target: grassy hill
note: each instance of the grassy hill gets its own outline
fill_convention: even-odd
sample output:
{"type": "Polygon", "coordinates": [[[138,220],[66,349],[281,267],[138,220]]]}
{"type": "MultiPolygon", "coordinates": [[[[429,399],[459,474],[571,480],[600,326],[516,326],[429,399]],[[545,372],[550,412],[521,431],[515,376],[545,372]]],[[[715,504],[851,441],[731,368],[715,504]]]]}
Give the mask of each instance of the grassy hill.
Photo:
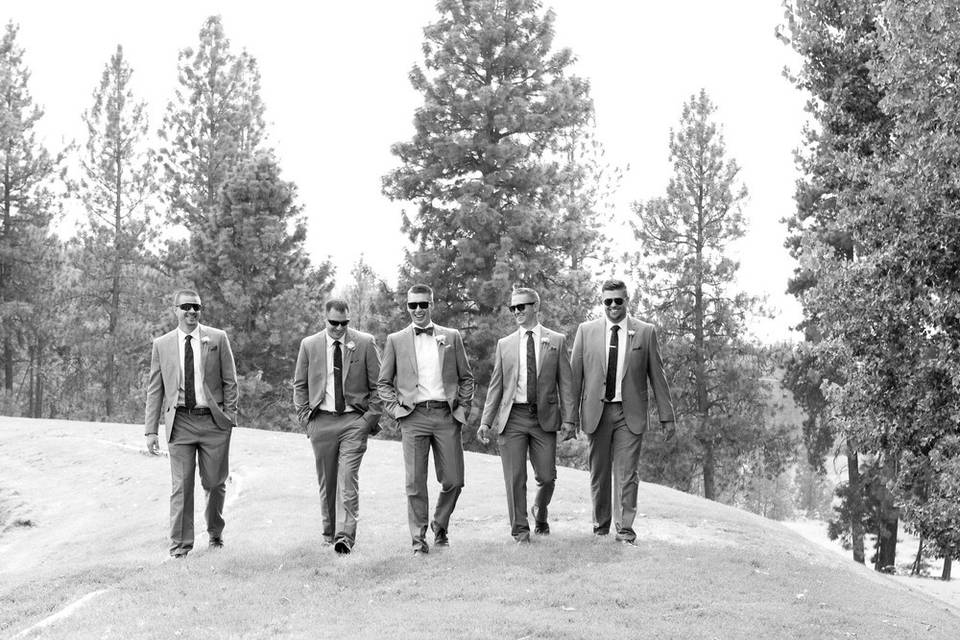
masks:
{"type": "MultiPolygon", "coordinates": [[[[234,431],[223,551],[208,551],[200,512],[196,550],[185,561],[165,562],[170,461],[142,453],[142,427],[134,425],[0,418],[0,637],[53,638],[270,638],[274,637],[443,638],[957,638],[960,613],[814,545],[775,522],[655,485],[641,484],[637,547],[591,536],[588,482],[585,472],[561,468],[551,513],[553,534],[521,548],[509,536],[500,462],[494,457],[467,453],[466,486],[450,526],[451,547],[417,558],[409,552],[400,443],[372,440],[361,471],[361,519],[355,553],[341,558],[319,543],[320,520],[312,453],[304,436],[244,429],[234,431]]],[[[198,482],[198,511],[203,502],[198,482]]]]}

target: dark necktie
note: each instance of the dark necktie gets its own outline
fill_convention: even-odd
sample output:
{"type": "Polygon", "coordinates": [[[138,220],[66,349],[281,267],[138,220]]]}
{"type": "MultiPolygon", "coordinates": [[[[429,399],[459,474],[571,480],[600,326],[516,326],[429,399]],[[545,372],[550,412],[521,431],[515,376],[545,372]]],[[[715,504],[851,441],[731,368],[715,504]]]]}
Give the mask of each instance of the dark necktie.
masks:
{"type": "Polygon", "coordinates": [[[422,334],[433,335],[433,326],[423,328],[415,327],[415,336],[418,336],[422,334]]]}
{"type": "Polygon", "coordinates": [[[526,387],[527,403],[535,404],[537,399],[537,368],[534,337],[533,331],[526,331],[527,338],[526,349],[526,387]]]}
{"type": "Polygon", "coordinates": [[[610,401],[615,397],[617,377],[618,347],[618,332],[620,327],[614,324],[611,328],[612,334],[610,340],[605,385],[605,400],[610,401]]]}
{"type": "Polygon", "coordinates": [[[342,370],[342,355],[340,341],[334,341],[334,384],[335,410],[337,414],[342,414],[345,410],[345,402],[343,389],[342,370]]]}
{"type": "Polygon", "coordinates": [[[196,404],[194,361],[194,356],[191,341],[192,336],[188,335],[185,337],[184,360],[184,403],[186,408],[191,409],[195,408],[196,404]]]}

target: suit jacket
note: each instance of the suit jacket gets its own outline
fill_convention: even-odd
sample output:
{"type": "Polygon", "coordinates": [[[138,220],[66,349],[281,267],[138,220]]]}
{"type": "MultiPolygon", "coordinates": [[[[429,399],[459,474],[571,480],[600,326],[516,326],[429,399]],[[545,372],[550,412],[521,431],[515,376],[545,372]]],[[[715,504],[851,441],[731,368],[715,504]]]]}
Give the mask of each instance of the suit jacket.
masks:
{"type": "MultiPolygon", "coordinates": [[[[378,391],[386,412],[397,420],[413,412],[418,382],[418,374],[413,325],[387,336],[378,383],[378,391]]],[[[439,363],[445,398],[455,419],[462,424],[466,422],[471,406],[475,384],[473,375],[468,362],[461,335],[458,330],[434,325],[434,333],[439,355],[439,363]]]]}
{"type": "MultiPolygon", "coordinates": [[[[628,349],[622,372],[622,404],[628,427],[632,433],[641,434],[647,429],[648,401],[648,381],[652,388],[661,423],[675,422],[675,414],[663,368],[654,326],[627,316],[627,336],[620,336],[619,348],[628,349]]],[[[605,317],[580,324],[575,337],[572,354],[573,397],[579,406],[581,428],[586,433],[593,433],[597,427],[603,409],[608,351],[605,317]]]]}
{"type": "MultiPolygon", "coordinates": [[[[227,334],[219,329],[200,325],[200,354],[204,391],[213,419],[219,428],[227,430],[235,426],[239,397],[235,364],[227,334]]],[[[175,329],[153,341],[151,363],[147,389],[145,417],[145,434],[158,434],[161,415],[166,426],[167,441],[170,440],[178,397],[180,372],[178,333],[175,329]]]]}
{"type": "MultiPolygon", "coordinates": [[[[537,403],[538,424],[547,432],[556,432],[562,422],[577,423],[572,394],[572,376],[566,337],[562,334],[542,327],[540,353],[538,360],[537,397],[526,401],[537,403]]],[[[495,352],[494,363],[482,416],[481,424],[493,426],[499,434],[503,432],[514,401],[520,367],[526,367],[526,360],[520,358],[520,335],[517,330],[499,340],[495,352]]]]}
{"type": "MultiPolygon", "coordinates": [[[[342,374],[344,398],[347,404],[362,412],[372,434],[379,432],[378,422],[382,411],[382,406],[377,390],[377,378],[380,368],[380,355],[372,335],[348,328],[342,340],[343,370],[342,374]]],[[[327,383],[327,352],[329,336],[325,330],[302,339],[296,364],[293,385],[293,401],[301,427],[306,424],[323,401],[327,383]]]]}

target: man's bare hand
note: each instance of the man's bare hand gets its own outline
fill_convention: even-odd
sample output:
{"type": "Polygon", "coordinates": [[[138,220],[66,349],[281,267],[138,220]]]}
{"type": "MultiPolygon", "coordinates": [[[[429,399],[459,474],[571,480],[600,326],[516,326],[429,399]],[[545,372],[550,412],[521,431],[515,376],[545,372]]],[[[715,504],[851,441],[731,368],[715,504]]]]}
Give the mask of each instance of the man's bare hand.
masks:
{"type": "Polygon", "coordinates": [[[146,448],[149,454],[154,455],[159,455],[160,453],[159,439],[157,434],[151,434],[146,436],[146,448]]]}
{"type": "Polygon", "coordinates": [[[575,424],[570,422],[564,422],[561,427],[561,441],[567,441],[565,440],[575,439],[577,436],[577,429],[575,424]]]}
{"type": "Polygon", "coordinates": [[[480,442],[485,445],[490,443],[488,442],[490,441],[489,437],[491,430],[491,426],[481,424],[477,432],[477,437],[480,442]]]}

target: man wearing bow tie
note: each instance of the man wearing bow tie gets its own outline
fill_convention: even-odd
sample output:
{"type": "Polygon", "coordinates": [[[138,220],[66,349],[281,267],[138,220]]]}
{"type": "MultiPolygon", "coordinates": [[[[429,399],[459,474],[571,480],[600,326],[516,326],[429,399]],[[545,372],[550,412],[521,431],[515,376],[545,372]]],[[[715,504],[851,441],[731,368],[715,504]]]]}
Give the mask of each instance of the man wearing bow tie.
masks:
{"type": "Polygon", "coordinates": [[[572,391],[571,369],[565,336],[539,324],[540,297],[535,290],[527,288],[517,288],[512,294],[509,308],[519,326],[518,330],[499,340],[496,348],[493,368],[478,435],[480,441],[487,444],[492,424],[498,432],[497,440],[504,474],[511,534],[518,543],[530,543],[530,530],[526,510],[527,499],[526,488],[528,451],[538,489],[532,509],[536,534],[549,535],[548,507],[555,488],[557,432],[562,420],[564,434],[574,435],[576,421],[572,391]]]}
{"type": "Polygon", "coordinates": [[[413,324],[387,337],[378,383],[379,394],[386,412],[396,419],[401,430],[408,503],[408,521],[415,555],[429,553],[426,535],[428,523],[433,532],[435,546],[447,546],[449,521],[464,484],[464,465],[461,430],[469,415],[474,389],[474,380],[459,331],[432,323],[433,291],[428,285],[416,284],[408,290],[406,305],[413,324]],[[429,522],[429,502],[427,490],[428,455],[432,449],[438,482],[442,485],[432,520],[429,522]]]}
{"type": "Polygon", "coordinates": [[[198,461],[201,483],[207,497],[205,513],[210,548],[223,547],[223,512],[227,480],[229,475],[228,456],[231,433],[235,425],[239,399],[235,365],[229,341],[224,331],[199,324],[202,300],[194,290],[179,290],[174,297],[174,311],[179,323],[176,329],[154,340],[146,398],[145,423],[146,447],[151,454],[159,454],[159,426],[161,415],[165,423],[172,477],[172,489],[170,501],[171,533],[170,557],[184,558],[194,545],[194,502],[195,472],[198,461]]]}
{"type": "Polygon", "coordinates": [[[359,468],[367,446],[367,437],[380,431],[381,404],[376,388],[380,364],[380,357],[372,335],[348,328],[349,308],[346,300],[334,299],[325,303],[326,329],[302,340],[297,360],[294,378],[294,404],[300,423],[313,447],[321,500],[322,536],[325,543],[334,545],[335,553],[350,554],[355,544],[359,509],[359,468]]]}
{"type": "Polygon", "coordinates": [[[663,368],[654,326],[627,315],[628,296],[625,284],[619,280],[607,280],[600,288],[606,317],[580,324],[574,340],[572,356],[573,394],[579,409],[581,430],[588,435],[591,494],[593,505],[593,531],[595,535],[607,535],[613,519],[617,541],[633,544],[636,538],[633,523],[635,518],[639,479],[638,467],[643,435],[647,428],[648,398],[648,382],[653,391],[662,430],[672,430],[675,414],[663,368]],[[611,515],[611,472],[613,477],[613,506],[615,513],[611,515]]]}

